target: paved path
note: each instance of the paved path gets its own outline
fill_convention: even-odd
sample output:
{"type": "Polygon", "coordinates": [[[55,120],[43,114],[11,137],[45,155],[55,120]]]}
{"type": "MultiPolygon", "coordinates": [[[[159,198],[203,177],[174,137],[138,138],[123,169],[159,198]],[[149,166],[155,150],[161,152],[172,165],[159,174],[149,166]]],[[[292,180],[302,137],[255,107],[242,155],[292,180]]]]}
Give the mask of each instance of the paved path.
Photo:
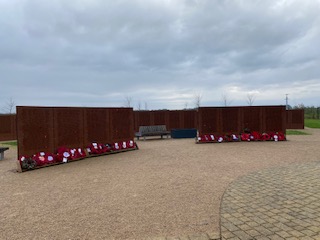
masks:
{"type": "Polygon", "coordinates": [[[235,239],[285,239],[292,240],[297,239],[301,240],[308,239],[320,239],[320,162],[312,162],[314,163],[298,164],[286,167],[268,169],[247,175],[237,180],[230,185],[224,195],[221,206],[221,233],[222,239],[232,240],[235,239]]]}

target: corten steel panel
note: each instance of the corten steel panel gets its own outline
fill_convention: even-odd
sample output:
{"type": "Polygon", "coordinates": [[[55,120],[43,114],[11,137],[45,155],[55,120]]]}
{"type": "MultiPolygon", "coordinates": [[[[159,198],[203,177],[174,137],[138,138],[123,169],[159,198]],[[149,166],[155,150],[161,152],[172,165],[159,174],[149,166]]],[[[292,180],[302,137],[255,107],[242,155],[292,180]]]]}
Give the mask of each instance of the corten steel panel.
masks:
{"type": "Polygon", "coordinates": [[[134,111],[133,115],[134,113],[134,119],[133,117],[134,121],[134,132],[138,132],[139,128],[139,112],[138,111],[134,111]]]}
{"type": "Polygon", "coordinates": [[[54,134],[53,130],[54,126],[53,121],[53,108],[37,107],[17,107],[17,129],[18,151],[18,156],[27,155],[31,155],[37,153],[41,151],[48,152],[54,152],[54,134]]]}
{"type": "Polygon", "coordinates": [[[286,110],[287,119],[287,123],[286,128],[289,129],[304,129],[304,109],[296,109],[292,110],[286,110]]]}
{"type": "Polygon", "coordinates": [[[287,129],[293,129],[292,126],[292,112],[289,111],[291,110],[286,110],[286,125],[287,129]]]}
{"type": "Polygon", "coordinates": [[[194,110],[187,110],[183,111],[183,126],[180,127],[183,128],[188,129],[193,128],[197,128],[196,121],[196,116],[197,112],[194,110]]]}
{"type": "Polygon", "coordinates": [[[149,111],[136,111],[134,112],[136,121],[135,130],[136,132],[139,131],[139,127],[142,126],[148,126],[152,125],[151,122],[151,112],[149,111]]]}
{"type": "Polygon", "coordinates": [[[11,115],[0,115],[0,134],[10,134],[12,130],[11,129],[11,115]]]}
{"type": "Polygon", "coordinates": [[[113,109],[109,109],[110,130],[110,135],[113,142],[124,141],[135,138],[134,137],[133,114],[133,109],[131,108],[117,108],[113,109]]]}
{"type": "Polygon", "coordinates": [[[13,140],[17,139],[16,134],[16,115],[14,114],[7,114],[3,115],[0,115],[0,141],[13,140]]]}
{"type": "Polygon", "coordinates": [[[242,122],[240,122],[240,127],[241,131],[239,132],[243,132],[246,129],[253,131],[263,132],[263,122],[262,107],[243,107],[242,109],[241,107],[242,115],[242,122]]]}
{"type": "Polygon", "coordinates": [[[104,108],[84,108],[84,144],[87,145],[93,142],[104,143],[106,143],[111,142],[111,138],[109,130],[109,124],[110,126],[109,119],[109,113],[108,109],[104,108]]]}
{"type": "Polygon", "coordinates": [[[169,128],[169,111],[165,110],[160,110],[158,111],[152,111],[153,123],[152,125],[166,125],[167,129],[169,128]]]}
{"type": "Polygon", "coordinates": [[[212,133],[215,134],[219,134],[221,133],[220,114],[220,108],[200,107],[198,111],[198,118],[199,124],[198,122],[199,130],[199,134],[208,134],[212,133]]]}
{"type": "Polygon", "coordinates": [[[198,115],[198,128],[200,134],[207,134],[211,133],[216,134],[225,134],[230,132],[230,130],[237,129],[241,132],[246,128],[252,131],[266,132],[273,131],[280,131],[285,132],[286,126],[286,119],[285,106],[260,106],[258,107],[228,107],[224,108],[212,107],[200,107],[198,115]],[[238,116],[238,121],[233,121],[236,115],[238,116]],[[238,114],[232,112],[238,108],[238,114]]]}
{"type": "Polygon", "coordinates": [[[264,110],[265,118],[265,127],[264,131],[268,132],[277,131],[285,132],[286,128],[286,113],[285,106],[273,106],[271,107],[266,107],[262,110],[264,110]]]}
{"type": "Polygon", "coordinates": [[[228,107],[224,108],[221,108],[221,117],[222,131],[225,133],[237,133],[241,131],[240,126],[240,108],[238,107],[228,107]]]}
{"type": "Polygon", "coordinates": [[[84,108],[66,107],[53,107],[54,115],[54,140],[55,144],[54,144],[56,148],[61,147],[73,148],[80,147],[84,146],[84,108]]]}
{"type": "Polygon", "coordinates": [[[304,127],[304,110],[302,109],[298,109],[296,110],[290,110],[292,113],[292,124],[293,124],[298,127],[299,126],[302,130],[304,127]]]}
{"type": "Polygon", "coordinates": [[[12,137],[14,138],[11,138],[16,140],[17,138],[17,126],[16,121],[17,123],[16,118],[17,120],[16,115],[17,114],[15,114],[11,116],[11,121],[12,137]]]}
{"type": "Polygon", "coordinates": [[[172,129],[176,129],[181,128],[180,116],[182,112],[182,111],[177,110],[175,111],[170,111],[168,112],[169,118],[169,127],[167,124],[167,130],[170,131],[172,129]]]}

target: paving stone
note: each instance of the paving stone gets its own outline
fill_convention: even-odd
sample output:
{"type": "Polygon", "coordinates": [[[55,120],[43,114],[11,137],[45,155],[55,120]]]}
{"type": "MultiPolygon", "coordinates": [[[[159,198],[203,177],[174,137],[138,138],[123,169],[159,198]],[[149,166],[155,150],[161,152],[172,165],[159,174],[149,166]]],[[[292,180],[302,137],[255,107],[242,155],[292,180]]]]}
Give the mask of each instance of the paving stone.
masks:
{"type": "Polygon", "coordinates": [[[312,237],[306,236],[304,237],[302,237],[298,240],[316,240],[314,239],[318,240],[320,240],[312,237]]]}
{"type": "Polygon", "coordinates": [[[320,235],[320,226],[311,226],[309,227],[308,228],[308,229],[316,233],[319,233],[320,235]]]}
{"type": "Polygon", "coordinates": [[[252,237],[256,237],[261,235],[262,234],[257,231],[253,229],[249,230],[245,232],[252,237]]]}
{"type": "Polygon", "coordinates": [[[286,238],[283,238],[278,235],[274,234],[275,235],[270,235],[267,237],[271,240],[283,240],[286,238]]]}
{"type": "Polygon", "coordinates": [[[306,236],[312,236],[316,235],[316,233],[310,230],[306,229],[304,230],[302,230],[301,233],[302,233],[306,236]]]}
{"type": "Polygon", "coordinates": [[[261,235],[267,236],[273,234],[273,232],[272,232],[266,228],[262,226],[257,226],[259,227],[255,227],[255,231],[256,229],[260,234],[261,232],[261,235]]]}
{"type": "Polygon", "coordinates": [[[253,229],[252,228],[252,227],[246,224],[241,225],[237,226],[240,228],[238,229],[245,231],[253,229]]]}
{"type": "Polygon", "coordinates": [[[276,234],[283,238],[287,238],[292,237],[292,235],[285,231],[279,231],[281,232],[276,232],[276,234]]]}
{"type": "Polygon", "coordinates": [[[216,240],[220,239],[220,233],[216,232],[208,232],[207,234],[210,240],[216,240]]]}
{"type": "Polygon", "coordinates": [[[316,235],[311,237],[314,239],[315,240],[320,240],[320,234],[316,235]]]}
{"type": "Polygon", "coordinates": [[[289,237],[291,238],[286,238],[286,240],[301,240],[299,238],[295,237],[289,237]]]}
{"type": "Polygon", "coordinates": [[[221,236],[222,234],[221,238],[222,236],[222,239],[227,239],[231,238],[236,237],[232,232],[228,231],[223,231],[225,232],[222,232],[221,236]]]}
{"type": "Polygon", "coordinates": [[[246,240],[251,239],[253,238],[245,232],[240,230],[238,231],[233,232],[235,236],[236,236],[242,240],[246,240]]]}
{"type": "Polygon", "coordinates": [[[231,223],[229,222],[226,223],[224,223],[224,227],[230,231],[232,231],[230,232],[236,231],[240,229],[231,223]]]}
{"type": "Polygon", "coordinates": [[[253,239],[257,240],[270,240],[270,238],[263,236],[258,236],[253,239]]]}

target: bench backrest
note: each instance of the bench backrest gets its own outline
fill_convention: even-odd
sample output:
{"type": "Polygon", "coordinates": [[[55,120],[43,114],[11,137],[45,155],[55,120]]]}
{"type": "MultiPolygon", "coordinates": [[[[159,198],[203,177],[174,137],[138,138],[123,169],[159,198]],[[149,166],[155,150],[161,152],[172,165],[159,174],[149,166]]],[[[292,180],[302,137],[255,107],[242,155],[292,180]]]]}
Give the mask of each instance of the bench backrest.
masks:
{"type": "Polygon", "coordinates": [[[139,128],[139,132],[142,133],[155,133],[159,132],[159,133],[168,131],[166,129],[166,125],[156,125],[154,126],[140,126],[139,128]]]}
{"type": "Polygon", "coordinates": [[[0,153],[5,152],[3,151],[9,150],[9,147],[0,147],[0,153]]]}

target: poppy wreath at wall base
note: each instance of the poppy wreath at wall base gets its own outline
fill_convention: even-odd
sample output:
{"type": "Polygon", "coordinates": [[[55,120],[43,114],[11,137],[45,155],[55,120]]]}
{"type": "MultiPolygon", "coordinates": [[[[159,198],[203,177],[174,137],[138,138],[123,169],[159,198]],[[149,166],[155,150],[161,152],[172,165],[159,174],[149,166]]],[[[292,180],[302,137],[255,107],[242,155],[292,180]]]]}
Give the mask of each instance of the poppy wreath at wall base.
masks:
{"type": "Polygon", "coordinates": [[[137,145],[132,139],[128,141],[118,142],[105,144],[99,143],[94,142],[85,148],[76,148],[58,147],[56,154],[52,153],[42,152],[36,153],[31,156],[20,156],[17,163],[21,166],[21,171],[25,171],[59,164],[66,163],[94,156],[98,156],[116,153],[139,149],[137,145]]]}
{"type": "Polygon", "coordinates": [[[207,134],[199,135],[196,140],[196,143],[212,143],[233,142],[238,142],[243,141],[241,142],[260,141],[286,141],[286,137],[284,133],[280,132],[271,132],[265,133],[253,132],[247,133],[249,132],[243,132],[245,133],[237,134],[232,133],[224,135],[207,134]]]}

